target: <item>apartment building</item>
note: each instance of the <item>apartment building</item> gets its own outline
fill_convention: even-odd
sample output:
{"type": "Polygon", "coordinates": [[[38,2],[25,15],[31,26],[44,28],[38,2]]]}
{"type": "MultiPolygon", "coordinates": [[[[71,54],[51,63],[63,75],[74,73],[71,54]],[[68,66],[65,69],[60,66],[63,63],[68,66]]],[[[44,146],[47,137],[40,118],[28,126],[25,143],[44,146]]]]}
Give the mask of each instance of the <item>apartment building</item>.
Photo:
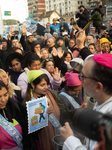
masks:
{"type": "Polygon", "coordinates": [[[61,15],[59,16],[67,15],[71,15],[76,13],[78,9],[79,6],[82,5],[86,6],[86,0],[27,0],[28,4],[29,16],[35,20],[38,21],[39,17],[41,16],[43,12],[55,11],[59,14],[61,15]]]}

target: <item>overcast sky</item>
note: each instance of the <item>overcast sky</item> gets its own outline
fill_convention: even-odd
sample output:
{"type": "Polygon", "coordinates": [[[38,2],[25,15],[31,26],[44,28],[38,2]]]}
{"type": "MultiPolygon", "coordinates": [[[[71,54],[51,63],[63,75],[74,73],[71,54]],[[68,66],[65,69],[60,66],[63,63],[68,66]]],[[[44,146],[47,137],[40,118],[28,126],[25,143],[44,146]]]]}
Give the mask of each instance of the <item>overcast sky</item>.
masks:
{"type": "Polygon", "coordinates": [[[24,19],[28,17],[28,13],[27,0],[0,0],[1,11],[2,15],[2,19],[15,19],[20,21],[21,22],[25,21],[26,20],[24,19]],[[4,11],[11,11],[11,16],[4,16],[4,11]]]}

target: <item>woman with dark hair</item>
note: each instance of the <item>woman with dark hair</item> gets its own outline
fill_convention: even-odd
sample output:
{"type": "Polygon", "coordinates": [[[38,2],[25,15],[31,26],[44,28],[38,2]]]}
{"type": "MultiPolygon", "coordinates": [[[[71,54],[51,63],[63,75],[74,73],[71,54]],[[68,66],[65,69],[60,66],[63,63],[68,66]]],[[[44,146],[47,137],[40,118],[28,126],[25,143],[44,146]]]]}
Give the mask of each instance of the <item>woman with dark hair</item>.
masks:
{"type": "Polygon", "coordinates": [[[55,73],[54,71],[54,76],[52,77],[50,73],[45,69],[41,68],[41,62],[39,56],[33,53],[28,52],[24,57],[23,61],[24,59],[23,65],[24,63],[24,67],[28,67],[23,70],[25,70],[19,77],[17,83],[17,85],[21,87],[22,89],[22,97],[24,100],[27,88],[28,81],[27,72],[30,70],[40,70],[40,69],[46,73],[50,81],[50,84],[49,89],[55,90],[59,88],[62,81],[60,77],[60,72],[56,71],[55,73]]]}
{"type": "Polygon", "coordinates": [[[68,111],[69,110],[73,110],[79,108],[81,105],[86,107],[88,105],[84,103],[83,105],[84,99],[84,93],[82,91],[82,82],[80,81],[78,76],[80,75],[76,73],[66,73],[65,76],[66,84],[65,89],[64,87],[59,95],[61,99],[64,103],[68,111]],[[75,107],[74,109],[74,105],[70,102],[71,100],[72,98],[72,102],[75,103],[75,107]]]}
{"type": "Polygon", "coordinates": [[[11,81],[16,84],[14,85],[17,85],[17,80],[20,74],[24,71],[22,67],[22,62],[21,64],[23,57],[23,55],[22,55],[17,52],[12,52],[14,53],[11,53],[7,56],[6,61],[5,60],[6,66],[5,71],[8,72],[9,72],[9,74],[11,77],[11,81]]]}
{"type": "Polygon", "coordinates": [[[31,51],[36,54],[41,58],[40,49],[41,51],[41,45],[40,41],[36,40],[32,42],[31,45],[31,51]]]}
{"type": "Polygon", "coordinates": [[[22,55],[23,55],[23,51],[22,48],[18,47],[13,47],[11,52],[17,52],[21,54],[22,55]]]}
{"type": "MultiPolygon", "coordinates": [[[[45,73],[43,71],[39,70],[34,70],[27,72],[28,78],[28,86],[26,94],[26,96],[25,100],[28,101],[32,100],[45,96],[49,99],[49,104],[47,113],[50,115],[52,113],[59,122],[60,118],[60,111],[58,102],[56,98],[53,93],[49,90],[48,89],[49,83],[49,79],[45,73]]],[[[51,122],[48,121],[48,126],[45,127],[38,131],[33,133],[32,136],[35,135],[36,139],[34,140],[38,139],[39,141],[40,149],[43,150],[47,150],[45,149],[52,150],[54,149],[53,138],[54,136],[58,134],[56,130],[52,125],[51,122]]]]}
{"type": "Polygon", "coordinates": [[[94,43],[90,43],[88,46],[89,51],[93,54],[95,54],[96,48],[94,43]]]}
{"type": "Polygon", "coordinates": [[[54,48],[52,54],[54,59],[55,65],[55,66],[59,68],[59,71],[60,69],[63,76],[64,76],[67,71],[72,69],[71,65],[70,67],[70,62],[73,58],[72,53],[68,48],[63,49],[66,51],[64,51],[60,52],[62,51],[58,51],[55,49],[54,48]]]}
{"type": "Polygon", "coordinates": [[[68,47],[71,51],[73,55],[73,58],[75,58],[79,56],[79,50],[76,44],[76,43],[75,39],[70,39],[69,43],[69,47],[68,47]]]}
{"type": "Polygon", "coordinates": [[[18,103],[12,100],[9,96],[9,92],[7,87],[4,82],[0,81],[0,149],[20,150],[30,150],[29,139],[28,141],[27,130],[27,123],[26,112],[24,108],[18,103]]]}

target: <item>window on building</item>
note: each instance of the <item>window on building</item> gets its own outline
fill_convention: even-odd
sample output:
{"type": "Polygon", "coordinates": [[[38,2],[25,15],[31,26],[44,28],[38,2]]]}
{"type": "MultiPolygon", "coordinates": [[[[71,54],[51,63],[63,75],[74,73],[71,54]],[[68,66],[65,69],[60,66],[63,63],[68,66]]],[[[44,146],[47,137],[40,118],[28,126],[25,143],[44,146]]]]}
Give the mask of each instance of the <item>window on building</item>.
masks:
{"type": "Polygon", "coordinates": [[[78,1],[78,4],[80,4],[80,1],[78,1]]]}
{"type": "Polygon", "coordinates": [[[83,1],[81,1],[81,4],[83,4],[83,1]]]}

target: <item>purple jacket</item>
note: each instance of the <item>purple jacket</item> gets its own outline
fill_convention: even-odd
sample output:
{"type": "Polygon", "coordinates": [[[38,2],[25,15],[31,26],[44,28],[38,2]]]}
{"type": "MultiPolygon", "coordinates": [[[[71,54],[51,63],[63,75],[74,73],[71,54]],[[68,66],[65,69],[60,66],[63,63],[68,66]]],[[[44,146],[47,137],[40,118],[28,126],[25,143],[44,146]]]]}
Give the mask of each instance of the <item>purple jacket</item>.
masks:
{"type": "MultiPolygon", "coordinates": [[[[25,68],[24,71],[19,77],[17,81],[17,85],[22,88],[22,97],[24,100],[25,96],[27,89],[28,83],[28,79],[27,72],[29,71],[28,68],[25,68]]],[[[60,86],[62,82],[62,81],[61,77],[59,81],[55,81],[49,72],[45,69],[41,68],[40,70],[44,71],[47,75],[50,81],[49,89],[52,90],[58,90],[58,89],[60,86]]]]}

